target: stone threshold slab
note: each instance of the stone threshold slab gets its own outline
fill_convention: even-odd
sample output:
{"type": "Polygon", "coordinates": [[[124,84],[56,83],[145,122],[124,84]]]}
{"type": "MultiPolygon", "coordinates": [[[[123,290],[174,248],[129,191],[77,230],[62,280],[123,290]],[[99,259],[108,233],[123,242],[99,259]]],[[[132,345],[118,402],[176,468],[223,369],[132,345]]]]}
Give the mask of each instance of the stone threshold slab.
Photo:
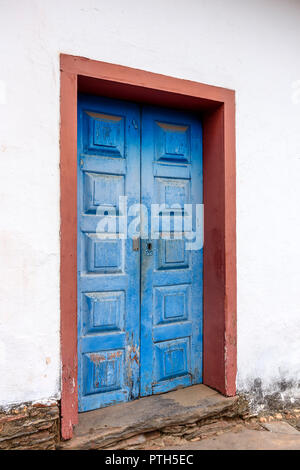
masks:
{"type": "Polygon", "coordinates": [[[224,416],[233,417],[238,415],[238,397],[226,397],[206,386],[201,384],[158,395],[154,395],[133,401],[79,414],[79,422],[74,431],[74,436],[72,440],[60,443],[59,449],[101,449],[136,435],[162,429],[169,426],[194,423],[200,420],[217,416],[224,416]]]}

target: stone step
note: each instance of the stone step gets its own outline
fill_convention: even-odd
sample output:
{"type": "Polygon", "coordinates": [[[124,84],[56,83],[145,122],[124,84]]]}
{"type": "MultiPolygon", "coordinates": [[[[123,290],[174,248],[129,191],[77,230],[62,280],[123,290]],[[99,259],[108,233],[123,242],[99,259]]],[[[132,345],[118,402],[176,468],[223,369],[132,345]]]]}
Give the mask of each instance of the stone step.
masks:
{"type": "Polygon", "coordinates": [[[213,418],[234,418],[240,414],[240,403],[238,397],[231,397],[227,398],[206,386],[201,384],[158,395],[141,398],[137,400],[79,414],[79,422],[74,431],[74,436],[72,440],[59,443],[58,448],[67,450],[76,449],[102,449],[116,445],[122,449],[122,441],[125,448],[132,436],[150,436],[154,432],[172,427],[196,423],[205,425],[207,420],[213,418]]]}

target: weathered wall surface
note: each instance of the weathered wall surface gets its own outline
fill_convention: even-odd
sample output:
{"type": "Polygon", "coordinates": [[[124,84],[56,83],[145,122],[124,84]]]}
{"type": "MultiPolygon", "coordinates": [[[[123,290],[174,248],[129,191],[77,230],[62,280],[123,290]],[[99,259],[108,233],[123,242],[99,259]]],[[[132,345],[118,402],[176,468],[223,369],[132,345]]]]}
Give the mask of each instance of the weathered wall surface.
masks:
{"type": "Polygon", "coordinates": [[[238,388],[243,391],[254,390],[262,396],[280,389],[285,382],[290,393],[297,394],[297,385],[300,381],[300,226],[299,211],[300,189],[300,54],[300,2],[296,0],[254,0],[250,2],[214,0],[174,0],[130,1],[114,0],[0,0],[0,194],[1,208],[0,233],[0,406],[60,397],[59,305],[59,53],[63,52],[138,68],[182,78],[235,89],[237,94],[237,223],[238,285],[238,388]]]}

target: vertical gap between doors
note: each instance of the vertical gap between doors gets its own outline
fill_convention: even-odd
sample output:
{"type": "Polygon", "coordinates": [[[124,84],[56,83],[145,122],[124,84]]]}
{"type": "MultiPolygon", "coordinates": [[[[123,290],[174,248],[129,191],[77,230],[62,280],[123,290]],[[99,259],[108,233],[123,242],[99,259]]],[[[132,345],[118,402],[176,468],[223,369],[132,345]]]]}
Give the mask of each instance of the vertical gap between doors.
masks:
{"type": "MultiPolygon", "coordinates": [[[[141,391],[141,323],[142,293],[142,288],[141,284],[142,280],[142,240],[140,236],[139,245],[139,273],[140,271],[139,280],[139,298],[140,296],[139,303],[139,398],[141,391]]],[[[140,205],[142,201],[142,107],[140,104],[139,108],[140,122],[139,130],[140,138],[140,201],[140,205]]],[[[141,230],[141,212],[140,213],[140,232],[141,230]]],[[[140,209],[141,210],[141,206],[140,209]]]]}

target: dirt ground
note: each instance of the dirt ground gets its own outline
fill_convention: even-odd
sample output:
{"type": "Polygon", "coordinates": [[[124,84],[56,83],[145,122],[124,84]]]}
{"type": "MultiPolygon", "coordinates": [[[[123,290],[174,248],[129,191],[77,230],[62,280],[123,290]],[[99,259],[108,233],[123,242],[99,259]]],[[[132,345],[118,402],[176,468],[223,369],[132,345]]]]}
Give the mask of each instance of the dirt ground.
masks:
{"type": "Polygon", "coordinates": [[[200,436],[189,439],[176,436],[176,429],[168,434],[156,433],[153,438],[144,444],[128,446],[127,449],[140,449],[153,450],[166,449],[189,450],[264,450],[268,449],[277,450],[300,450],[300,409],[296,409],[257,416],[246,416],[242,419],[238,419],[227,421],[222,420],[211,424],[206,433],[202,432],[200,436]]]}

